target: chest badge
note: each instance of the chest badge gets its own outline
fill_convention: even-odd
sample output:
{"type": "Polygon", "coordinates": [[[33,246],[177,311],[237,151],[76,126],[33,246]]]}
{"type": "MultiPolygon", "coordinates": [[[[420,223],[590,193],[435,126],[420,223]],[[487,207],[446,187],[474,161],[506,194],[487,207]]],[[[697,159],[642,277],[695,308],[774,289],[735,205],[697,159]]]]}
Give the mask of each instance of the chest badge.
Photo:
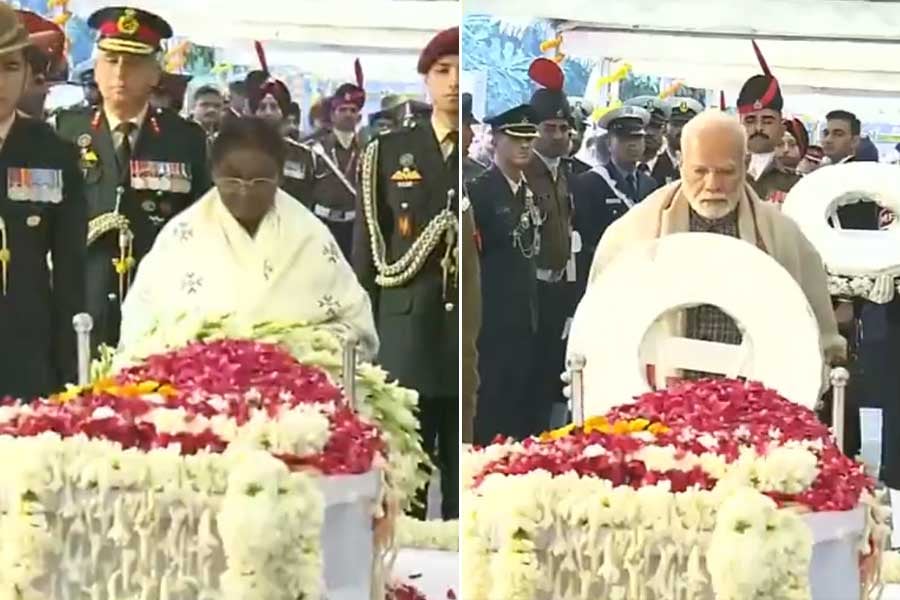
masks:
{"type": "Polygon", "coordinates": [[[413,155],[408,152],[400,156],[399,161],[400,168],[391,176],[391,181],[395,182],[400,187],[411,187],[422,180],[422,176],[415,167],[415,159],[413,155]]]}
{"type": "Polygon", "coordinates": [[[32,215],[26,218],[26,222],[27,226],[34,228],[39,226],[41,222],[41,217],[38,215],[32,215]]]}

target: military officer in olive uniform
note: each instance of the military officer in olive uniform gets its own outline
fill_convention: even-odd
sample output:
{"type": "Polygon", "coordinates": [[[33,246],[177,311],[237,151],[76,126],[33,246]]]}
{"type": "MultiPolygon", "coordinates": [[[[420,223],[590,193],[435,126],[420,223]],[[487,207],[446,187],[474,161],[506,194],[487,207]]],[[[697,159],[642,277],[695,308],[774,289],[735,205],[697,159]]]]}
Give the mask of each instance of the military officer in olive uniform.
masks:
{"type": "Polygon", "coordinates": [[[121,7],[101,9],[89,18],[88,24],[98,32],[95,75],[103,100],[98,109],[83,108],[60,112],[56,118],[59,135],[77,145],[85,181],[89,220],[87,268],[87,307],[94,320],[94,343],[117,344],[120,316],[119,309],[140,261],[149,250],[163,225],[209,189],[211,184],[207,169],[205,136],[201,128],[166,109],[152,109],[148,103],[160,77],[160,41],[173,35],[170,26],[158,16],[138,9],[121,7]]]}
{"type": "MultiPolygon", "coordinates": [[[[360,281],[371,295],[380,342],[379,363],[402,384],[419,392],[419,418],[424,450],[431,455],[441,474],[442,515],[446,520],[458,516],[459,408],[459,317],[458,296],[459,160],[458,137],[459,101],[459,27],[439,32],[422,51],[417,65],[434,105],[430,118],[380,135],[366,147],[360,171],[360,207],[354,235],[353,264],[360,281]]],[[[421,491],[417,516],[424,517],[425,490],[421,491]]]]}
{"type": "MultiPolygon", "coordinates": [[[[269,73],[264,51],[261,44],[258,48],[262,70],[251,71],[247,76],[244,87],[247,97],[247,106],[249,114],[269,121],[274,127],[283,132],[291,104],[291,94],[286,84],[269,73]]],[[[286,158],[283,170],[281,187],[289,194],[309,208],[313,210],[314,167],[315,163],[313,153],[309,145],[295,140],[288,136],[283,136],[286,148],[286,158]]]]}
{"type": "Polygon", "coordinates": [[[361,69],[357,61],[357,82],[341,84],[329,102],[332,129],[309,144],[314,154],[313,212],[328,226],[348,260],[351,256],[354,222],[356,218],[357,191],[356,180],[361,151],[361,142],[356,130],[366,98],[361,69]]]}
{"type": "Polygon", "coordinates": [[[581,244],[581,249],[576,255],[576,298],[580,299],[585,291],[590,268],[597,244],[608,226],[635,204],[642,200],[658,187],[656,181],[650,176],[637,170],[637,165],[644,154],[645,127],[649,123],[650,115],[646,110],[635,106],[622,106],[603,115],[597,124],[609,131],[610,161],[576,177],[573,184],[574,216],[573,223],[581,244]]]}
{"type": "Polygon", "coordinates": [[[524,172],[532,156],[532,144],[537,135],[537,117],[530,105],[520,105],[484,121],[492,127],[495,150],[495,162],[486,172],[470,183],[467,189],[473,208],[479,243],[483,313],[482,326],[478,343],[480,387],[474,439],[476,444],[488,444],[497,434],[521,439],[539,432],[538,420],[546,417],[546,406],[535,406],[535,395],[530,393],[531,371],[536,359],[534,342],[538,327],[537,260],[541,250],[541,230],[543,216],[534,194],[527,184],[524,172]]]}
{"type": "Polygon", "coordinates": [[[51,128],[43,122],[15,112],[29,74],[25,52],[31,47],[27,29],[7,3],[0,5],[0,51],[5,69],[7,95],[0,99],[0,171],[5,181],[0,192],[0,349],[0,398],[7,396],[29,400],[61,390],[64,383],[76,381],[76,346],[72,320],[74,315],[84,310],[84,274],[87,219],[83,187],[75,146],[59,139],[51,128]],[[48,266],[48,254],[53,263],[52,271],[48,266]]]}
{"type": "Polygon", "coordinates": [[[650,174],[660,187],[680,179],[681,132],[685,124],[698,114],[704,110],[703,105],[691,97],[673,97],[666,99],[667,120],[665,128],[665,143],[650,174]]]}
{"type": "Polygon", "coordinates": [[[785,132],[782,113],[784,101],[777,79],[770,73],[764,60],[758,54],[764,74],[751,76],[743,85],[737,100],[737,109],[747,135],[748,156],[747,181],[761,199],[781,206],[787,193],[801,179],[797,174],[781,166],[775,156],[776,147],[780,144],[785,132]]]}
{"type": "Polygon", "coordinates": [[[538,329],[534,340],[536,361],[531,371],[533,379],[528,391],[534,396],[533,405],[542,412],[535,414],[535,430],[539,432],[549,429],[552,414],[557,415],[552,424],[564,425],[566,410],[560,375],[564,369],[566,340],[565,326],[567,319],[574,311],[574,286],[575,276],[572,237],[572,199],[569,189],[570,163],[563,160],[568,154],[574,123],[569,101],[563,90],[564,78],[558,63],[544,58],[533,61],[529,71],[531,78],[542,86],[532,94],[530,104],[538,121],[538,137],[534,140],[531,158],[525,170],[525,178],[543,218],[540,251],[537,256],[538,329]]]}

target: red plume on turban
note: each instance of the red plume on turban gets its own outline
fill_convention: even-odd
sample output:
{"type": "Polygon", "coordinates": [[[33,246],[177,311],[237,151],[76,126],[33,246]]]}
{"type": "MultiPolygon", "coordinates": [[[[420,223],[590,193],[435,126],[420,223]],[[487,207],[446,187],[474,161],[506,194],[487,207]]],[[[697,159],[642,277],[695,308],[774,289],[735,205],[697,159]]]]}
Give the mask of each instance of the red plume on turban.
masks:
{"type": "Polygon", "coordinates": [[[528,71],[529,77],[536,83],[544,88],[552,90],[561,91],[564,86],[564,73],[557,63],[549,59],[541,57],[534,60],[531,64],[528,71]]]}
{"type": "Polygon", "coordinates": [[[250,72],[247,76],[246,81],[248,103],[252,112],[255,113],[264,98],[271,94],[278,104],[283,114],[287,114],[291,101],[291,95],[284,81],[272,77],[263,45],[259,41],[255,41],[254,46],[260,65],[260,70],[250,72]]]}

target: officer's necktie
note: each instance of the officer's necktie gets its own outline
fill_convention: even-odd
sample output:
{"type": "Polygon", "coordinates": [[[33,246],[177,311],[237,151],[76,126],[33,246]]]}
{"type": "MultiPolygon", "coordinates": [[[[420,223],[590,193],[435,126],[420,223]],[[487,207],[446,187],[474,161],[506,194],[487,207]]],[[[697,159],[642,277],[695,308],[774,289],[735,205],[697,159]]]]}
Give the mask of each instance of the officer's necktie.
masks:
{"type": "Polygon", "coordinates": [[[626,185],[625,193],[631,200],[637,201],[637,192],[635,176],[633,173],[629,173],[625,179],[626,185]]]}
{"type": "Polygon", "coordinates": [[[120,177],[120,183],[128,183],[130,180],[130,164],[132,152],[131,136],[136,128],[135,124],[129,121],[126,121],[119,124],[116,128],[116,132],[122,136],[116,150],[116,156],[120,177]]]}
{"type": "Polygon", "coordinates": [[[453,153],[455,148],[456,141],[458,137],[458,132],[452,130],[443,140],[440,144],[441,150],[445,163],[453,153]]]}

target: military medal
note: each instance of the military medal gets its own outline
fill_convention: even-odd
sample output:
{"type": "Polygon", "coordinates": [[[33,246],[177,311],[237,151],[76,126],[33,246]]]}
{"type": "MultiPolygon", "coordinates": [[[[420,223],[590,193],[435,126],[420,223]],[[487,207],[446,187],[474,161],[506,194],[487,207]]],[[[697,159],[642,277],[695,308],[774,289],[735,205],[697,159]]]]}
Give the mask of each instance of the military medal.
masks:
{"type": "Polygon", "coordinates": [[[150,200],[146,200],[141,205],[144,211],[150,213],[154,212],[156,208],[154,201],[150,200]]]}
{"type": "Polygon", "coordinates": [[[161,164],[155,161],[147,163],[147,171],[148,175],[146,179],[146,183],[147,189],[156,190],[161,189],[160,186],[161,164]]]}
{"type": "Polygon", "coordinates": [[[38,215],[31,215],[26,219],[26,223],[28,226],[33,228],[39,226],[41,222],[41,217],[38,215]]]}

